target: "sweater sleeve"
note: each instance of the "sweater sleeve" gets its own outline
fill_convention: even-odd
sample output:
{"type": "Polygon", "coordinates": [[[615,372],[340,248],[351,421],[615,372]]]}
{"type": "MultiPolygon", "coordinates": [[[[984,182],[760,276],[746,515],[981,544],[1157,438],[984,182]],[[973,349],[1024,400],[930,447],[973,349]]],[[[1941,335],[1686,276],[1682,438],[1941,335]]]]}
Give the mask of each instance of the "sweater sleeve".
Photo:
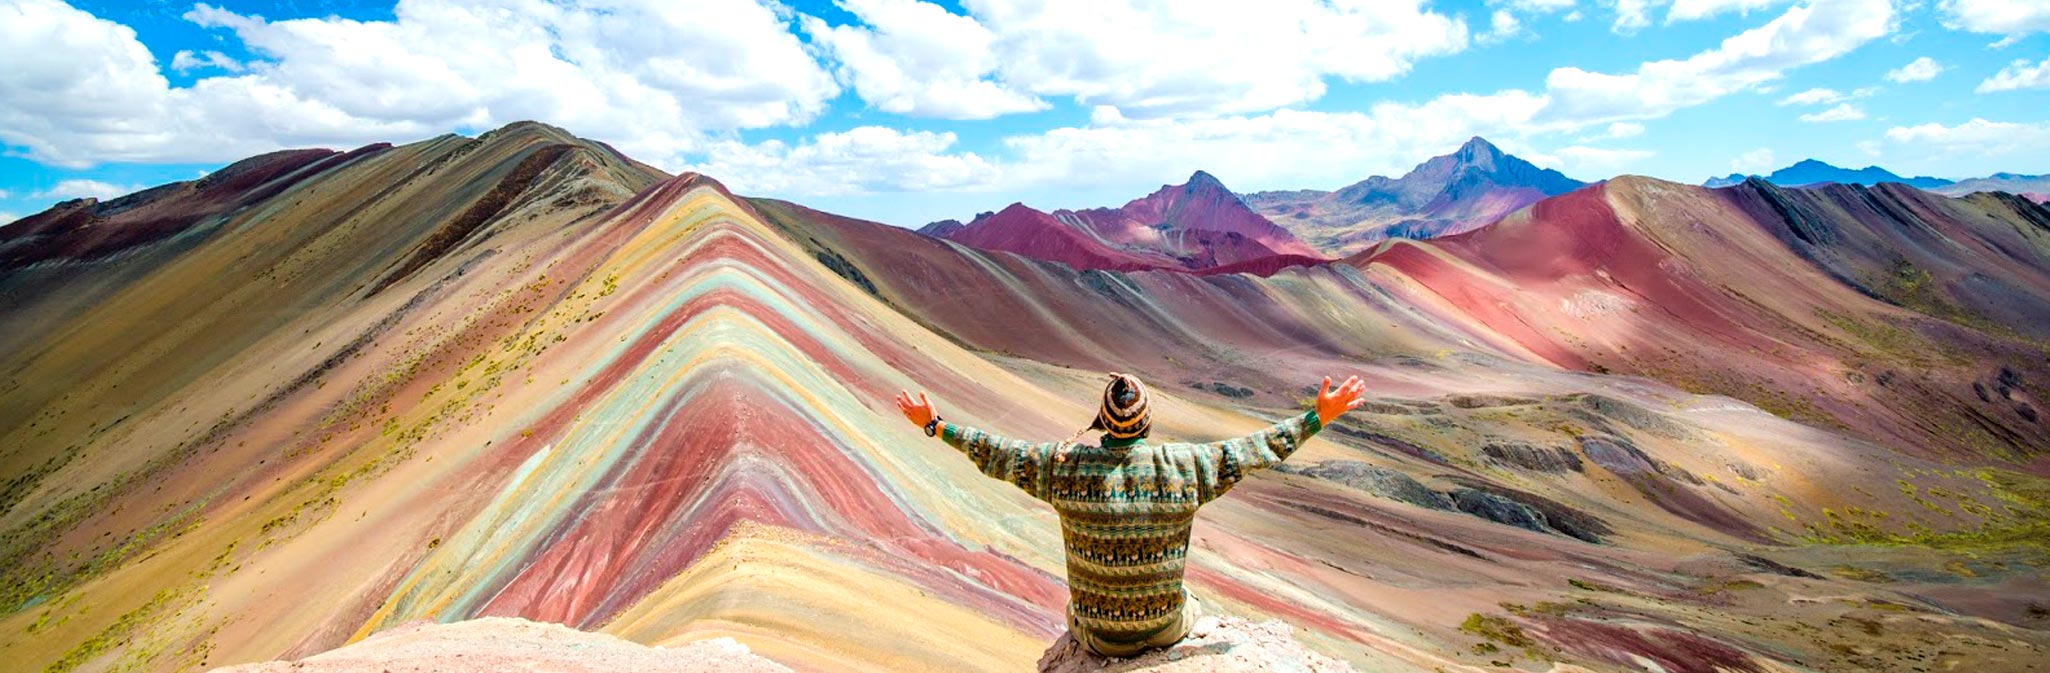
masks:
{"type": "Polygon", "coordinates": [[[1290,417],[1270,427],[1245,437],[1194,446],[1193,457],[1196,462],[1195,479],[1200,502],[1208,502],[1225,494],[1249,472],[1272,467],[1290,456],[1306,441],[1321,429],[1320,419],[1314,409],[1302,414],[1290,417]]]}
{"type": "Polygon", "coordinates": [[[1049,490],[1048,465],[1058,443],[1034,443],[1009,439],[970,427],[946,423],[941,433],[941,439],[963,453],[987,476],[1013,484],[1039,500],[1047,500],[1049,490]]]}

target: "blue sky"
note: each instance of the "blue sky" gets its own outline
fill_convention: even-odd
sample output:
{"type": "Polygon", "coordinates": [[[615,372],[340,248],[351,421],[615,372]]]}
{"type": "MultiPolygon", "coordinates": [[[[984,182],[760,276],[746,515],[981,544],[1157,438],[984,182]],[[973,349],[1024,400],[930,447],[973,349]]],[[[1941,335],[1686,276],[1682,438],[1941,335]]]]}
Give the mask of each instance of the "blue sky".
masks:
{"type": "Polygon", "coordinates": [[[65,197],[102,196],[198,176],[238,158],[280,148],[413,141],[448,132],[472,134],[529,117],[555,124],[671,171],[700,170],[747,194],[779,197],[850,215],[912,226],[1023,201],[1042,208],[1115,205],[1202,168],[1236,189],[1335,188],[1374,174],[1394,174],[1479,134],[1524,157],[1588,181],[1630,172],[1690,183],[1733,172],[1763,172],[1809,157],[1851,167],[1878,164],[1902,174],[1962,178],[2002,171],[2050,173],[2050,0],[1511,0],[1420,2],[1398,0],[1150,1],[1128,0],[850,0],[782,4],[753,0],[497,0],[129,2],[0,1],[0,221],[38,211],[65,197]]]}

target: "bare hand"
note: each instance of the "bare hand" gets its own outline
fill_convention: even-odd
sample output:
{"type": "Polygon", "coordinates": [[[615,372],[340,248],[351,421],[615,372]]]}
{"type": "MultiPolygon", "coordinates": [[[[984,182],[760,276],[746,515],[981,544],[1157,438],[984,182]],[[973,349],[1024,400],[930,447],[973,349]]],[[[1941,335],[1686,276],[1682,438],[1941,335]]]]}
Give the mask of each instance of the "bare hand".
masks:
{"type": "Polygon", "coordinates": [[[901,391],[896,398],[896,402],[900,410],[911,423],[922,428],[930,423],[937,414],[933,406],[929,401],[922,390],[915,399],[906,391],[901,391]]]}
{"type": "Polygon", "coordinates": [[[1321,425],[1327,425],[1345,413],[1363,404],[1364,381],[1356,376],[1350,376],[1334,390],[1331,379],[1328,375],[1323,380],[1322,389],[1316,398],[1316,411],[1321,425]]]}

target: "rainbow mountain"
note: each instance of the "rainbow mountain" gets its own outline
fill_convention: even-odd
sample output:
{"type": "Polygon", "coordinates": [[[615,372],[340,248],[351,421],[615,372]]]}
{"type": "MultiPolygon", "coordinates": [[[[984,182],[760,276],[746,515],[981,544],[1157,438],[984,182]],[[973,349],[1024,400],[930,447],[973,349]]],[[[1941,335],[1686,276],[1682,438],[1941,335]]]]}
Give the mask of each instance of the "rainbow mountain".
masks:
{"type": "Polygon", "coordinates": [[[1213,611],[1290,622],[1305,645],[1368,670],[1917,670],[2023,670],[2044,660],[2050,500],[2043,392],[2050,375],[2050,210],[2004,193],[1947,198],[1895,185],[1788,190],[1753,180],[1721,191],[1627,176],[1538,201],[1490,226],[1430,241],[1388,240],[1340,260],[1251,274],[1083,270],[730,192],[707,175],[670,175],[544,124],[520,123],[474,138],[276,153],[109,202],[73,201],[0,230],[0,656],[25,671],[191,670],[321,652],[410,621],[520,616],[662,645],[727,636],[794,670],[1015,670],[1028,668],[1063,629],[1062,558],[1053,514],[903,421],[888,399],[897,389],[928,390],[947,418],[1015,437],[1058,439],[1087,423],[1105,370],[1142,375],[1157,389],[1157,435],[1203,441],[1247,432],[1303,407],[1321,375],[1364,374],[1374,401],[1203,512],[1191,552],[1190,588],[1213,611]]]}

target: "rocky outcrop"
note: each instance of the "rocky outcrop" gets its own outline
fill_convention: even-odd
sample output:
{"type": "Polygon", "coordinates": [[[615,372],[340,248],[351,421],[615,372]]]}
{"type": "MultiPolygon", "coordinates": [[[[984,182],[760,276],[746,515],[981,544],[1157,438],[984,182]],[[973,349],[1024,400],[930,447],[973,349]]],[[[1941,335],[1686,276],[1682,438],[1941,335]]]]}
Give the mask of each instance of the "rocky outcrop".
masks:
{"type": "Polygon", "coordinates": [[[632,671],[694,673],[790,673],[789,668],[751,653],[749,648],[727,637],[700,641],[673,648],[641,645],[606,634],[581,631],[561,625],[511,618],[486,618],[445,624],[415,622],[388,629],[362,641],[295,661],[274,661],[215,669],[215,673],[492,673],[508,671],[546,671],[568,673],[632,671]]]}
{"type": "Polygon", "coordinates": [[[1491,462],[1526,470],[1549,473],[1584,472],[1584,466],[1580,457],[1569,449],[1553,446],[1543,446],[1526,442],[1510,440],[1488,442],[1482,448],[1482,454],[1491,462]]]}
{"type": "Polygon", "coordinates": [[[1452,510],[1452,502],[1446,495],[1436,492],[1405,473],[1357,461],[1341,460],[1330,460],[1303,466],[1296,466],[1285,463],[1274,467],[1277,471],[1303,475],[1344,485],[1377,496],[1436,510],[1452,510]]]}
{"type": "Polygon", "coordinates": [[[1065,632],[1043,656],[1038,664],[1040,673],[1123,673],[1143,671],[1157,673],[1247,673],[1273,671],[1295,673],[1340,673],[1357,671],[1346,663],[1308,650],[1292,637],[1292,627],[1280,621],[1253,623],[1240,618],[1207,616],[1200,619],[1187,638],[1169,648],[1153,651],[1128,659],[1104,658],[1083,649],[1065,632]]]}

